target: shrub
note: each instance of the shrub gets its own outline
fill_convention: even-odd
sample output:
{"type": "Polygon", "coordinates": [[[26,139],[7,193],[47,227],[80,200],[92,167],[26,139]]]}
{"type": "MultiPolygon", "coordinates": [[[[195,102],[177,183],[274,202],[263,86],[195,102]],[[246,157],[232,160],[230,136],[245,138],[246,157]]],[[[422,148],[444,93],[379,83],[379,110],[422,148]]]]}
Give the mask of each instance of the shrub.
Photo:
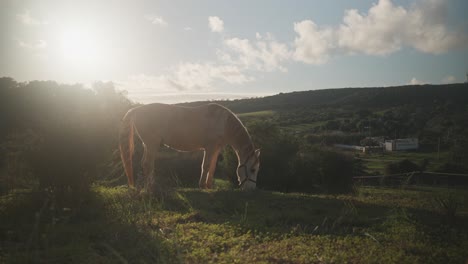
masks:
{"type": "Polygon", "coordinates": [[[353,182],[352,181],[353,171],[354,165],[353,158],[347,155],[337,152],[326,150],[320,153],[320,174],[324,188],[329,193],[348,193],[352,191],[353,182]]]}
{"type": "MultiPolygon", "coordinates": [[[[274,123],[267,121],[259,121],[261,122],[250,123],[248,127],[254,141],[262,150],[260,165],[260,169],[256,185],[260,188],[285,192],[291,192],[295,191],[304,192],[312,192],[321,189],[330,193],[337,193],[348,192],[352,190],[352,179],[353,171],[356,171],[353,158],[343,154],[325,149],[310,146],[303,140],[282,132],[274,123]]],[[[234,154],[228,152],[223,163],[230,166],[229,170],[234,174],[237,163],[237,159],[234,154]]],[[[235,176],[230,178],[237,183],[235,176]]]]}
{"type": "MultiPolygon", "coordinates": [[[[19,162],[12,167],[26,168],[29,173],[19,173],[15,169],[8,175],[20,178],[33,177],[41,189],[48,189],[61,192],[86,190],[100,172],[101,165],[112,156],[112,152],[117,148],[118,128],[122,117],[131,104],[122,93],[116,91],[111,83],[97,83],[93,85],[94,90],[86,89],[80,85],[62,85],[49,81],[45,82],[34,81],[27,83],[16,83],[7,87],[0,87],[7,92],[9,104],[6,104],[0,121],[7,121],[7,128],[2,128],[0,134],[10,135],[6,141],[10,146],[7,150],[7,157],[18,157],[19,162]]],[[[25,182],[18,179],[16,182],[25,182]]],[[[10,186],[15,188],[20,186],[10,186]]]]}
{"type": "Polygon", "coordinates": [[[468,173],[468,140],[464,138],[458,138],[456,139],[454,144],[450,151],[450,157],[453,169],[456,170],[461,173],[468,173]]]}
{"type": "Polygon", "coordinates": [[[416,171],[420,171],[421,170],[420,166],[419,166],[413,162],[407,159],[405,159],[400,161],[392,163],[387,164],[385,168],[385,172],[387,175],[394,174],[404,173],[416,171]]]}
{"type": "Polygon", "coordinates": [[[462,174],[467,172],[467,170],[462,164],[451,162],[447,162],[443,164],[436,169],[437,172],[448,173],[458,173],[462,174]]]}

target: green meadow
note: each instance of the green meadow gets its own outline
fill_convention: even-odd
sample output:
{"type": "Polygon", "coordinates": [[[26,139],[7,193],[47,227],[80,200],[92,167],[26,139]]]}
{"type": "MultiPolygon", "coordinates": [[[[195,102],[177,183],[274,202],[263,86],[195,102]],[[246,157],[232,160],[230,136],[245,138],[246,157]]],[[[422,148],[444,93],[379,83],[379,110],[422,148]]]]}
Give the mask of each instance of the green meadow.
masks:
{"type": "Polygon", "coordinates": [[[407,152],[401,151],[399,152],[369,153],[371,154],[358,153],[355,155],[359,158],[363,160],[365,166],[368,173],[375,174],[376,172],[381,175],[385,173],[385,169],[389,164],[394,163],[400,162],[404,160],[409,160],[419,165],[427,163],[426,171],[435,171],[439,168],[445,163],[449,160],[449,153],[445,151],[440,153],[434,152],[417,152],[413,151],[407,152]]]}
{"type": "Polygon", "coordinates": [[[209,191],[187,188],[175,188],[156,195],[135,192],[125,187],[107,187],[95,185],[89,193],[81,197],[66,196],[59,199],[50,194],[28,190],[15,190],[0,198],[0,263],[280,263],[463,263],[468,260],[468,196],[466,190],[422,187],[394,188],[356,187],[353,194],[339,195],[284,193],[258,190],[253,192],[241,192],[230,187],[229,183],[218,179],[216,189],[209,191]]]}

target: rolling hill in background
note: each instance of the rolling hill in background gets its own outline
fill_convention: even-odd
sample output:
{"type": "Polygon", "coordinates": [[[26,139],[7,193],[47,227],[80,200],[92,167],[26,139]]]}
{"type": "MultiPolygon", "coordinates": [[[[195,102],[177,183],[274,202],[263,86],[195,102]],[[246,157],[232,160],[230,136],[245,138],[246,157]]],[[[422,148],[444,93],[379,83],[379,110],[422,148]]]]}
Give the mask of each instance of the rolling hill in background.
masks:
{"type": "MultiPolygon", "coordinates": [[[[409,104],[416,106],[429,106],[435,104],[446,103],[467,105],[468,101],[468,83],[461,83],[457,84],[431,85],[413,85],[389,87],[329,89],[304,91],[288,93],[281,93],[276,95],[259,98],[241,99],[231,101],[227,100],[215,101],[231,109],[235,112],[240,113],[270,110],[289,110],[297,108],[310,107],[322,107],[326,106],[335,107],[376,108],[387,108],[409,104]]],[[[182,104],[193,106],[207,103],[210,101],[200,101],[196,102],[182,104]]]]}
{"type": "Polygon", "coordinates": [[[419,138],[420,144],[426,146],[433,151],[438,147],[449,149],[465,143],[468,132],[468,84],[463,82],[458,84],[430,85],[413,85],[389,87],[328,89],[285,93],[259,98],[242,99],[229,101],[207,101],[187,103],[182,105],[194,106],[211,102],[215,102],[227,107],[239,115],[242,121],[248,124],[254,122],[270,122],[278,125],[284,132],[311,138],[319,136],[319,141],[323,142],[323,136],[333,135],[333,139],[324,140],[330,144],[360,144],[360,140],[370,136],[374,137],[395,138],[415,137],[419,138]]]}

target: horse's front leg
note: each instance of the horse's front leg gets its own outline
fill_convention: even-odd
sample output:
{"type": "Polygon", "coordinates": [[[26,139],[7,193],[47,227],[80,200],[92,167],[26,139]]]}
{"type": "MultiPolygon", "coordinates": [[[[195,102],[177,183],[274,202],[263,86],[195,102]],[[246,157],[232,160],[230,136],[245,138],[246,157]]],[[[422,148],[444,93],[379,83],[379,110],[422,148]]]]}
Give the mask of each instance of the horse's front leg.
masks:
{"type": "Polygon", "coordinates": [[[220,150],[220,148],[217,148],[213,153],[210,158],[210,163],[208,171],[206,178],[206,188],[211,189],[213,186],[214,176],[217,164],[218,157],[220,150]]]}
{"type": "Polygon", "coordinates": [[[204,151],[204,155],[201,166],[201,174],[199,182],[199,188],[204,189],[206,188],[206,181],[207,175],[209,168],[209,159],[208,157],[209,151],[205,149],[204,151]]]}

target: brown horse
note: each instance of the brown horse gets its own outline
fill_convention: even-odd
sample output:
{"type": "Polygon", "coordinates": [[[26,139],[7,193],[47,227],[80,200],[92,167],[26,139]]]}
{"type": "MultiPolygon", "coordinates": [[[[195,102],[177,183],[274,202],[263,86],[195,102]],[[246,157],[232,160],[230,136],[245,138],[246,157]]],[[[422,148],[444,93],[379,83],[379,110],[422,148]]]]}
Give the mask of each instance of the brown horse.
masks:
{"type": "Polygon", "coordinates": [[[129,110],[123,118],[120,134],[120,148],[121,156],[130,187],[134,187],[132,159],[134,148],[133,136],[135,132],[141,139],[144,149],[142,164],[144,176],[149,182],[153,181],[154,162],[158,151],[162,144],[179,151],[189,151],[204,150],[204,157],[201,168],[201,176],[199,182],[200,188],[212,188],[215,170],[219,153],[226,145],[230,145],[234,150],[238,158],[237,176],[241,189],[255,189],[257,174],[259,170],[259,160],[260,150],[255,148],[245,127],[237,117],[228,109],[217,104],[209,104],[196,107],[185,107],[155,103],[137,107],[129,110]]]}

